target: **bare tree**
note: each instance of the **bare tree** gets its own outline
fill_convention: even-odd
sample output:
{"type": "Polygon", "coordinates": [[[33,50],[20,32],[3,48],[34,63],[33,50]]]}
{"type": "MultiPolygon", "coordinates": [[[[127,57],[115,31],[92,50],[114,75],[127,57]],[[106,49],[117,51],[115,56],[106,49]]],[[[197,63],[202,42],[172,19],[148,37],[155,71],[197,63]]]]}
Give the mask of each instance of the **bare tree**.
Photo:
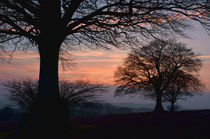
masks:
{"type": "Polygon", "coordinates": [[[31,80],[19,81],[14,80],[12,81],[8,81],[7,83],[3,84],[9,92],[10,92],[9,97],[10,100],[15,102],[22,108],[26,110],[29,110],[30,108],[36,100],[38,88],[38,82],[36,81],[31,80]]]}
{"type": "Polygon", "coordinates": [[[170,109],[170,111],[174,111],[175,109],[175,104],[177,101],[178,100],[184,100],[188,97],[193,96],[197,94],[200,94],[203,89],[204,89],[204,85],[201,82],[198,77],[192,74],[187,74],[182,71],[177,71],[175,77],[171,82],[171,83],[166,90],[163,95],[163,101],[165,102],[169,102],[171,104],[170,109]]]}
{"type": "Polygon", "coordinates": [[[156,39],[158,40],[153,41],[147,45],[139,48],[134,49],[125,60],[124,64],[118,68],[115,74],[116,84],[120,85],[119,86],[116,91],[116,95],[123,95],[128,94],[143,93],[145,96],[150,97],[156,100],[156,105],[154,111],[159,112],[164,111],[162,104],[162,97],[164,93],[173,83],[174,79],[179,78],[177,73],[181,71],[185,75],[194,78],[193,73],[199,71],[201,65],[201,61],[194,52],[190,49],[186,48],[184,44],[176,42],[171,40],[165,41],[156,39]]]}
{"type": "Polygon", "coordinates": [[[71,81],[73,82],[65,81],[61,81],[60,84],[60,95],[61,97],[69,107],[71,106],[75,106],[82,105],[98,103],[95,99],[98,96],[105,92],[107,92],[107,87],[104,85],[96,83],[96,84],[91,83],[88,81],[78,80],[76,81],[71,81]]]}
{"type": "Polygon", "coordinates": [[[110,45],[119,47],[126,44],[130,45],[138,42],[138,39],[144,37],[154,37],[160,34],[165,34],[174,32],[182,35],[187,26],[186,19],[191,19],[200,22],[208,32],[209,30],[209,0],[173,0],[169,1],[151,0],[52,0],[0,0],[0,42],[3,43],[11,49],[13,44],[15,50],[20,47],[25,48],[22,44],[29,44],[36,47],[40,55],[40,68],[37,104],[32,108],[31,113],[40,113],[40,118],[49,123],[59,123],[59,119],[63,119],[62,115],[66,113],[60,114],[66,108],[60,101],[59,97],[58,76],[58,67],[59,53],[62,49],[64,51],[72,47],[69,46],[85,45],[97,48],[108,48],[110,45]]]}
{"type": "MultiPolygon", "coordinates": [[[[61,81],[59,84],[61,100],[68,106],[73,106],[84,105],[92,103],[96,103],[95,97],[100,95],[101,93],[106,92],[106,88],[104,85],[98,84],[92,84],[88,81],[79,80],[75,81],[70,81],[72,82],[66,81],[61,81]]],[[[10,93],[9,98],[13,101],[17,103],[21,108],[28,110],[32,107],[33,103],[35,103],[38,91],[38,81],[28,80],[18,81],[14,80],[6,83],[4,85],[8,90],[10,93]]]]}

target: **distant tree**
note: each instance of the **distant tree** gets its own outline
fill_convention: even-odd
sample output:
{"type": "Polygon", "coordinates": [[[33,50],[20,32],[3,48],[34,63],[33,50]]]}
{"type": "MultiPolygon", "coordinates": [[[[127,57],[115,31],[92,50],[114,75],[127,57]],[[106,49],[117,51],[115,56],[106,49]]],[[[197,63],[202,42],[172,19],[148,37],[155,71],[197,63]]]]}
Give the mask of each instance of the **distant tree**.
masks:
{"type": "Polygon", "coordinates": [[[0,111],[0,121],[5,121],[14,120],[15,116],[15,113],[14,108],[13,110],[10,106],[7,106],[3,107],[0,111]]]}
{"type": "Polygon", "coordinates": [[[6,83],[4,85],[9,92],[9,99],[14,102],[15,102],[22,108],[26,110],[30,109],[30,108],[36,99],[36,97],[38,89],[38,85],[37,81],[30,80],[20,81],[12,80],[14,81],[9,81],[6,83]]]}
{"type": "Polygon", "coordinates": [[[152,98],[156,100],[156,105],[154,111],[159,112],[164,111],[162,104],[162,98],[166,90],[171,86],[173,86],[174,81],[179,78],[180,78],[178,73],[182,72],[181,76],[192,78],[192,80],[186,78],[181,82],[187,87],[188,83],[186,82],[191,81],[191,84],[193,80],[197,81],[198,79],[192,74],[198,72],[201,66],[201,61],[194,52],[190,49],[186,48],[185,44],[170,40],[165,41],[157,39],[151,42],[147,45],[134,49],[125,60],[123,65],[118,68],[115,74],[115,80],[117,85],[119,85],[115,93],[117,95],[136,94],[141,93],[145,96],[152,98]]]}
{"type": "MultiPolygon", "coordinates": [[[[76,106],[89,104],[91,103],[95,103],[94,98],[102,93],[106,91],[106,87],[104,85],[98,84],[92,84],[87,81],[79,80],[75,81],[70,81],[72,82],[66,81],[60,81],[59,85],[60,91],[60,95],[63,102],[68,106],[76,106]]],[[[9,98],[13,101],[17,103],[20,107],[24,109],[29,110],[33,104],[38,99],[36,99],[38,91],[38,81],[29,80],[19,81],[14,80],[6,83],[4,85],[9,91],[10,93],[9,98]]]]}
{"type": "Polygon", "coordinates": [[[201,92],[204,87],[204,86],[201,82],[198,77],[192,74],[187,74],[182,71],[177,71],[175,77],[171,82],[171,83],[168,87],[163,95],[163,101],[165,102],[169,102],[171,104],[170,109],[170,111],[174,111],[175,109],[175,104],[177,101],[178,100],[184,100],[188,97],[193,96],[197,94],[201,93],[201,92]]]}
{"type": "Polygon", "coordinates": [[[60,95],[63,100],[64,100],[65,104],[66,104],[70,107],[71,106],[78,106],[87,105],[91,104],[98,103],[95,99],[96,97],[101,95],[103,93],[107,92],[107,87],[104,85],[96,83],[96,84],[91,83],[88,81],[79,80],[75,81],[70,81],[72,82],[66,81],[61,81],[60,84],[60,95]]]}
{"type": "Polygon", "coordinates": [[[172,107],[172,105],[171,104],[166,106],[166,109],[171,112],[177,111],[181,109],[181,106],[175,103],[173,107],[175,107],[173,109],[175,110],[171,111],[172,107]]]}
{"type": "Polygon", "coordinates": [[[40,55],[40,68],[37,103],[31,111],[31,113],[39,113],[37,118],[41,121],[45,121],[47,125],[58,123],[59,125],[59,119],[63,119],[62,116],[66,113],[61,114],[66,108],[60,101],[58,79],[58,64],[60,52],[73,48],[70,46],[92,46],[92,48],[108,48],[108,46],[114,46],[119,47],[126,44],[130,45],[136,42],[139,38],[146,37],[154,37],[159,34],[166,34],[174,32],[183,35],[183,31],[187,28],[187,22],[184,21],[188,18],[200,22],[208,32],[210,30],[209,25],[209,0],[169,0],[171,1],[159,0],[0,0],[0,42],[5,44],[9,50],[12,50],[11,46],[15,46],[13,50],[22,47],[25,51],[23,44],[28,44],[37,48],[40,55]]]}

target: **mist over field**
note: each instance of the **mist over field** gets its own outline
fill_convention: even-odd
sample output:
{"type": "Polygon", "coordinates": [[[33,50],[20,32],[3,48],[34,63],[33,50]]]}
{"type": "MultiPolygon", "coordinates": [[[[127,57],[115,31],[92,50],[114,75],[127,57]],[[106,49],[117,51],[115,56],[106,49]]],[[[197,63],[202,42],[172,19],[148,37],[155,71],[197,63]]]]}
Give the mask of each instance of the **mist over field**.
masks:
{"type": "MultiPolygon", "coordinates": [[[[115,97],[114,94],[115,87],[113,86],[111,86],[108,92],[102,93],[95,99],[100,104],[110,104],[115,107],[115,106],[118,107],[127,108],[132,110],[135,112],[142,112],[153,111],[154,105],[155,107],[155,103],[154,101],[150,99],[146,99],[142,96],[124,96],[118,97],[120,96],[115,97]]],[[[209,103],[210,97],[210,92],[204,92],[197,95],[190,97],[185,100],[179,100],[177,103],[179,107],[179,110],[193,110],[206,109],[210,109],[210,101],[209,103]]],[[[13,108],[19,108],[16,104],[16,103],[9,100],[9,93],[6,89],[1,86],[0,89],[0,109],[1,109],[6,106],[9,106],[13,108]]],[[[164,103],[164,106],[166,109],[169,104],[165,103],[164,103]]]]}

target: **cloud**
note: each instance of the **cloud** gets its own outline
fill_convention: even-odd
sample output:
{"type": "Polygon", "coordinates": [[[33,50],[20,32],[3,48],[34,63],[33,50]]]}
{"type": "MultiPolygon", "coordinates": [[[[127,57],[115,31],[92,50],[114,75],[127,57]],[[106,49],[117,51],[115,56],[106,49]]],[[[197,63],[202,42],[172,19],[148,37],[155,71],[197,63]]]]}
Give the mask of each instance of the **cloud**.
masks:
{"type": "Polygon", "coordinates": [[[206,59],[210,59],[210,55],[206,55],[202,56],[198,56],[199,58],[206,59]]]}
{"type": "Polygon", "coordinates": [[[205,61],[203,64],[203,65],[199,73],[200,74],[200,78],[205,85],[207,90],[210,90],[210,71],[209,73],[210,69],[210,61],[205,61]]]}
{"type": "MultiPolygon", "coordinates": [[[[70,51],[73,55],[73,61],[76,65],[67,69],[63,71],[60,64],[59,71],[59,75],[61,80],[68,80],[85,79],[89,80],[93,82],[98,82],[108,84],[114,84],[114,71],[116,71],[116,68],[122,64],[125,57],[127,57],[127,51],[117,50],[109,51],[101,50],[95,51],[86,49],[81,51],[70,51]]],[[[30,78],[34,79],[38,79],[39,71],[39,55],[33,52],[33,53],[27,52],[29,53],[19,52],[17,51],[15,54],[11,64],[6,63],[4,62],[0,62],[0,79],[2,80],[23,79],[30,78]]],[[[206,88],[210,91],[210,55],[206,55],[204,56],[198,56],[203,59],[204,59],[204,63],[200,72],[200,79],[206,84],[206,88]]]]}
{"type": "Polygon", "coordinates": [[[0,78],[4,80],[22,79],[29,78],[37,79],[38,78],[39,62],[39,55],[34,52],[28,51],[30,52],[25,53],[21,51],[16,51],[13,56],[10,63],[0,61],[0,78]]]}
{"type": "Polygon", "coordinates": [[[76,62],[80,63],[80,62],[84,63],[85,62],[108,62],[117,61],[121,61],[122,59],[123,58],[127,56],[127,52],[125,51],[120,50],[116,51],[117,50],[111,51],[107,51],[103,50],[99,51],[88,50],[85,50],[81,51],[76,51],[72,52],[73,54],[73,58],[76,62]]]}
{"type": "MultiPolygon", "coordinates": [[[[69,52],[69,53],[73,53],[73,62],[77,63],[74,67],[70,67],[70,68],[66,70],[62,70],[61,65],[60,66],[59,73],[60,79],[72,80],[73,79],[89,79],[87,80],[102,82],[108,84],[112,84],[113,82],[113,77],[114,71],[118,65],[119,66],[122,62],[123,58],[127,56],[127,53],[124,51],[106,51],[102,50],[96,51],[85,49],[87,50],[69,52]]],[[[11,64],[10,64],[3,62],[0,63],[1,68],[0,71],[0,78],[6,80],[19,79],[30,78],[37,79],[39,74],[39,55],[33,52],[24,53],[24,52],[19,51],[15,52],[15,53],[13,58],[11,64]]]]}

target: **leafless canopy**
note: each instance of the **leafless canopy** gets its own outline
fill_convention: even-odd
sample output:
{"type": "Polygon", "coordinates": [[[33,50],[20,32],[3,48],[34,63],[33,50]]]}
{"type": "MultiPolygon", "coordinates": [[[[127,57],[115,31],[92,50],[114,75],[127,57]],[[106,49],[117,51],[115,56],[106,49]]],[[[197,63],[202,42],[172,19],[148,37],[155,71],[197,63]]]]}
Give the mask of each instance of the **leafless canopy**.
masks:
{"type": "Polygon", "coordinates": [[[201,87],[201,83],[195,74],[200,70],[201,65],[201,61],[194,52],[190,49],[186,48],[185,44],[179,43],[175,41],[170,40],[166,41],[160,40],[155,40],[149,44],[137,49],[134,49],[125,60],[124,64],[118,68],[115,74],[116,84],[120,85],[119,86],[116,93],[118,95],[122,95],[132,93],[139,93],[142,91],[146,91],[145,96],[156,97],[157,92],[163,95],[164,91],[170,88],[175,84],[180,86],[183,91],[191,90],[195,90],[201,87]]]}
{"type": "MultiPolygon", "coordinates": [[[[94,98],[102,93],[106,91],[106,87],[100,84],[92,84],[87,81],[79,80],[77,81],[72,82],[66,81],[61,81],[60,84],[60,95],[63,102],[69,106],[90,104],[95,102],[94,98]]],[[[4,84],[5,87],[9,90],[10,94],[10,99],[15,102],[21,107],[27,110],[30,109],[30,108],[36,99],[38,90],[38,83],[37,81],[29,80],[21,81],[17,81],[13,80],[15,81],[10,81],[4,84]]]]}
{"type": "Polygon", "coordinates": [[[196,94],[200,94],[205,87],[204,86],[201,82],[197,76],[191,74],[187,74],[182,71],[177,71],[175,77],[171,82],[171,83],[167,89],[166,90],[163,96],[163,101],[173,103],[173,104],[177,102],[176,101],[181,99],[184,100],[188,97],[196,94]]]}
{"type": "MultiPolygon", "coordinates": [[[[106,47],[110,44],[118,47],[127,44],[135,43],[139,38],[155,36],[159,34],[166,34],[169,32],[175,32],[182,35],[184,30],[187,26],[186,19],[190,18],[201,23],[208,33],[210,30],[209,1],[207,0],[132,0],[56,0],[57,4],[54,8],[59,23],[61,23],[59,27],[52,26],[52,30],[55,28],[65,29],[66,43],[62,45],[66,48],[69,48],[69,46],[83,44],[94,46],[106,47]]],[[[41,3],[50,2],[46,0],[0,0],[0,43],[10,43],[6,46],[13,44],[21,44],[21,46],[29,40],[31,44],[37,45],[40,40],[40,8],[41,3]]],[[[54,1],[50,3],[55,3],[54,1]]]]}
{"type": "Polygon", "coordinates": [[[8,90],[10,92],[9,97],[10,100],[16,102],[20,107],[26,109],[27,111],[36,99],[36,95],[38,88],[38,83],[39,82],[30,80],[24,81],[19,81],[13,80],[15,81],[10,81],[4,84],[4,85],[8,90]]]}
{"type": "Polygon", "coordinates": [[[104,85],[100,84],[91,84],[90,82],[81,80],[79,80],[77,81],[71,82],[67,81],[61,81],[60,84],[60,94],[61,98],[63,98],[65,102],[68,106],[81,105],[85,105],[89,103],[93,103],[96,102],[95,97],[101,95],[101,93],[106,92],[107,90],[107,89],[104,85]]]}

